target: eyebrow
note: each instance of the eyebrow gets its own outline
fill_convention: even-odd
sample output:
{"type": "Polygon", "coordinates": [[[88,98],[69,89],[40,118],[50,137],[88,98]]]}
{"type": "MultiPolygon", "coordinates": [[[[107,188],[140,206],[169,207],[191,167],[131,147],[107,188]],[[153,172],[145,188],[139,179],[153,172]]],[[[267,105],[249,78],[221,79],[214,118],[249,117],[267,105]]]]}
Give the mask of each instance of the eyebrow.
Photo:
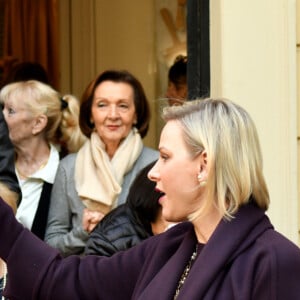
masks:
{"type": "MultiPolygon", "coordinates": [[[[128,98],[119,98],[121,99],[117,99],[116,102],[120,102],[124,101],[128,102],[132,100],[128,98]]],[[[94,100],[101,100],[108,101],[111,99],[104,97],[95,97],[94,100]]]]}
{"type": "Polygon", "coordinates": [[[158,150],[161,151],[168,151],[168,149],[166,147],[162,146],[158,147],[158,150]]]}

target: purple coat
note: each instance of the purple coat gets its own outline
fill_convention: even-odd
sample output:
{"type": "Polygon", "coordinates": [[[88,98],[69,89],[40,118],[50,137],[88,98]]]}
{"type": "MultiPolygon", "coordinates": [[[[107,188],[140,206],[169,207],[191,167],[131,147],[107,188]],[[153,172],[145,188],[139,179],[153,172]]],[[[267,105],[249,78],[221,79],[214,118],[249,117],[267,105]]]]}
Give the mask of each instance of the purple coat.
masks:
{"type": "MultiPolygon", "coordinates": [[[[172,300],[180,277],[194,249],[197,242],[192,224],[188,222],[179,224],[160,235],[155,236],[124,252],[120,252],[111,257],[87,256],[88,257],[71,256],[64,259],[54,250],[33,235],[16,222],[10,209],[0,199],[0,256],[7,260],[9,277],[6,295],[11,299],[56,299],[89,299],[124,300],[128,299],[141,300],[172,300]]],[[[245,300],[288,300],[300,298],[300,249],[273,229],[272,225],[264,212],[251,203],[241,208],[232,221],[221,221],[210,239],[196,259],[187,279],[180,292],[178,300],[232,300],[236,299],[245,300]]]]}

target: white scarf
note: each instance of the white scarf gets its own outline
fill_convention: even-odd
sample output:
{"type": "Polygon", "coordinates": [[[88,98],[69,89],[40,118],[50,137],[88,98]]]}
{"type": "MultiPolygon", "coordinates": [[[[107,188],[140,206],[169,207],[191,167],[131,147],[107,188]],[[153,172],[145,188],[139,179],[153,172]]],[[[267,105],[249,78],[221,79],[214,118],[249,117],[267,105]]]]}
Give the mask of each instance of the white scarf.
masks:
{"type": "Polygon", "coordinates": [[[99,137],[97,133],[93,132],[90,139],[86,141],[82,147],[78,152],[75,165],[75,183],[76,189],[85,206],[91,210],[96,210],[106,214],[113,208],[116,206],[117,198],[120,193],[124,177],[128,171],[130,171],[142,151],[143,145],[142,140],[136,129],[133,129],[125,139],[119,146],[111,161],[105,149],[105,145],[99,137]]]}

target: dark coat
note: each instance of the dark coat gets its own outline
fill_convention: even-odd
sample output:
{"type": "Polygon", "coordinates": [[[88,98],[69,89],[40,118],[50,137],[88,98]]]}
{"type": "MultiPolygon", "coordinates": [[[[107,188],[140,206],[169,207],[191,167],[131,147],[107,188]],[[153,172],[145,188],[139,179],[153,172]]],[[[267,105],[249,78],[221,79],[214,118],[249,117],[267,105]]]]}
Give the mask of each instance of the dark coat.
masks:
{"type": "MultiPolygon", "coordinates": [[[[145,227],[136,215],[130,209],[126,203],[116,208],[104,217],[91,233],[85,247],[85,254],[99,255],[106,256],[110,256],[117,252],[128,249],[136,245],[145,239],[153,235],[150,229],[147,231],[145,227]]],[[[149,229],[151,228],[149,223],[149,229]]]]}
{"type": "Polygon", "coordinates": [[[8,130],[3,114],[1,104],[0,106],[0,181],[9,187],[13,191],[17,193],[21,196],[21,192],[15,172],[14,165],[14,148],[9,138],[8,130]]]}
{"type": "MultiPolygon", "coordinates": [[[[16,222],[10,209],[0,199],[0,241],[0,256],[7,260],[9,277],[6,294],[11,299],[56,299],[72,299],[143,300],[172,300],[174,295],[179,279],[197,243],[193,225],[187,222],[176,225],[164,233],[147,239],[138,245],[126,251],[119,252],[111,257],[89,256],[85,257],[71,256],[63,259],[56,250],[45,244],[16,222]]],[[[232,222],[222,220],[208,242],[197,257],[186,281],[181,290],[178,300],[292,300],[299,299],[300,291],[300,251],[298,247],[274,230],[268,218],[261,209],[252,204],[240,208],[232,222]]]]}

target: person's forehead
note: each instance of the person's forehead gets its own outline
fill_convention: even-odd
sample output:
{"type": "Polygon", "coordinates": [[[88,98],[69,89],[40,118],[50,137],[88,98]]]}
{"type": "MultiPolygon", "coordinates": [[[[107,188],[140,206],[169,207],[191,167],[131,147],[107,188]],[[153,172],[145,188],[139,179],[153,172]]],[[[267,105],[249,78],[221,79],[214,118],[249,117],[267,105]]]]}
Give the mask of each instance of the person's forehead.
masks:
{"type": "Polygon", "coordinates": [[[169,120],[171,121],[167,121],[167,122],[163,128],[161,135],[160,144],[160,146],[164,144],[172,144],[176,145],[176,143],[179,144],[182,140],[183,142],[182,129],[178,122],[174,120],[169,120]]]}
{"type": "Polygon", "coordinates": [[[114,99],[118,100],[119,99],[132,99],[133,97],[134,92],[132,86],[126,83],[121,82],[105,81],[104,81],[97,86],[95,90],[94,97],[95,99],[99,98],[114,99]]]}

